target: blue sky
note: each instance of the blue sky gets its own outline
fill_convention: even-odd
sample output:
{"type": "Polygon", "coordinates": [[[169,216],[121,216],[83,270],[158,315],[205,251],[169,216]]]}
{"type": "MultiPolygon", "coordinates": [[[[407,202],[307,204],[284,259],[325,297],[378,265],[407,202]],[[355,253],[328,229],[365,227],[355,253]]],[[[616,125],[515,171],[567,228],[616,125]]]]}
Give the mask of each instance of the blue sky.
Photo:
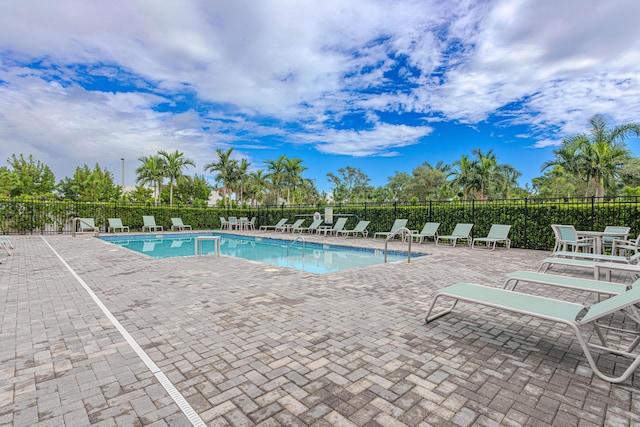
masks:
{"type": "MultiPolygon", "coordinates": [[[[540,167],[564,137],[587,131],[589,117],[602,113],[614,124],[640,120],[640,26],[635,22],[640,13],[638,0],[512,0],[498,1],[364,0],[308,2],[295,0],[240,0],[231,2],[202,0],[133,0],[89,1],[5,0],[0,3],[0,160],[15,154],[31,154],[51,167],[58,180],[73,174],[76,166],[99,164],[109,169],[120,184],[121,158],[125,158],[125,185],[134,185],[138,158],[162,150],[179,150],[198,164],[185,173],[209,176],[202,167],[216,159],[215,150],[233,147],[236,158],[247,158],[252,169],[264,168],[263,161],[285,155],[304,159],[305,177],[315,179],[319,190],[331,191],[325,175],[346,166],[358,167],[371,178],[371,185],[382,186],[395,171],[408,172],[425,161],[452,163],[475,148],[494,151],[501,163],[509,163],[522,173],[521,185],[540,175],[540,167]]],[[[640,154],[640,140],[627,141],[634,155],[640,154]]]]}

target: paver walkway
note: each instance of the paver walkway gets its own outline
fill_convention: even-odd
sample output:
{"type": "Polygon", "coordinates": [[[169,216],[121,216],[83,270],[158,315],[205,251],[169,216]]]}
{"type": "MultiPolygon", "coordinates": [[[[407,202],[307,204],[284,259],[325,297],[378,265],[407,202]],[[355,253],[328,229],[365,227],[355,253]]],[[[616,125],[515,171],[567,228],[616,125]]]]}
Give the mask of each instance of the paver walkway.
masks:
{"type": "MultiPolygon", "coordinates": [[[[299,425],[330,426],[611,425],[640,425],[640,373],[620,386],[606,383],[593,375],[571,333],[550,323],[467,304],[429,325],[423,321],[433,290],[462,280],[499,286],[506,272],[534,268],[548,253],[515,249],[490,251],[425,244],[412,246],[431,255],[412,260],[318,276],[225,256],[154,259],[87,237],[53,236],[16,236],[14,256],[0,258],[0,425],[31,426],[139,425],[178,426],[192,425],[170,395],[80,283],[80,277],[170,381],[207,426],[286,426],[299,425]],[[62,257],[79,277],[67,270],[47,243],[62,257]]],[[[520,290],[575,301],[591,298],[580,292],[532,286],[520,290]]],[[[348,244],[382,248],[385,242],[350,238],[348,244]]],[[[308,239],[345,243],[345,238],[304,236],[308,239]]],[[[392,248],[407,249],[399,241],[392,248]]]]}

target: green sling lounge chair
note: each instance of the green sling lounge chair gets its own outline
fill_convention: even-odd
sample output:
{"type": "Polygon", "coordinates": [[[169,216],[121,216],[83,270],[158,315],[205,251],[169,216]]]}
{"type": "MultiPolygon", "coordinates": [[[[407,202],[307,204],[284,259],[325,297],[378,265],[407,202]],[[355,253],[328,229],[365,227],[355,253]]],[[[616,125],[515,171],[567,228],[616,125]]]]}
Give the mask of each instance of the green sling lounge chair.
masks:
{"type": "Polygon", "coordinates": [[[293,232],[291,233],[298,231],[301,227],[305,220],[303,219],[297,219],[293,224],[289,225],[285,225],[282,230],[283,232],[288,231],[293,232]]]}
{"type": "Polygon", "coordinates": [[[391,230],[388,232],[378,232],[374,233],[374,241],[377,236],[383,236],[386,238],[388,238],[392,236],[395,236],[398,231],[402,228],[406,227],[408,220],[409,219],[396,219],[393,224],[391,230]]]}
{"type": "MultiPolygon", "coordinates": [[[[631,353],[640,342],[640,337],[635,331],[631,331],[635,337],[625,349],[619,349],[610,346],[596,321],[614,313],[622,312],[635,323],[640,324],[640,318],[635,311],[634,305],[640,303],[640,285],[617,295],[587,307],[581,304],[563,301],[485,286],[465,283],[457,283],[437,291],[427,313],[426,319],[427,323],[451,312],[459,301],[463,301],[495,308],[524,315],[525,319],[529,317],[535,317],[562,324],[570,328],[575,335],[593,372],[602,379],[614,383],[621,383],[631,376],[640,364],[640,354],[631,353]],[[631,363],[620,376],[614,377],[604,374],[598,367],[592,353],[594,349],[633,359],[631,363]],[[448,309],[432,315],[433,309],[440,298],[453,298],[453,303],[448,309]],[[586,326],[592,327],[600,340],[600,344],[590,343],[579,328],[586,326]]],[[[616,330],[622,334],[630,331],[616,330]]]]}
{"type": "Polygon", "coordinates": [[[633,284],[628,284],[618,283],[607,281],[593,280],[570,276],[542,273],[530,271],[516,271],[508,274],[504,285],[504,289],[508,289],[511,283],[510,290],[514,291],[517,285],[521,282],[533,283],[553,286],[585,291],[597,293],[597,294],[616,295],[626,291],[631,287],[640,285],[640,280],[636,280],[633,284]]]}
{"type": "Polygon", "coordinates": [[[352,234],[357,237],[358,233],[362,234],[363,237],[367,237],[368,233],[366,229],[367,227],[370,223],[370,221],[359,221],[358,223],[353,229],[349,230],[341,230],[337,233],[343,234],[345,238],[352,234]]]}
{"type": "Polygon", "coordinates": [[[431,238],[435,241],[437,239],[440,223],[436,222],[427,222],[421,231],[416,233],[412,234],[412,239],[422,244],[425,239],[428,241],[429,238],[431,238]]]}
{"type": "Polygon", "coordinates": [[[266,231],[271,229],[274,230],[282,229],[282,226],[286,223],[287,219],[288,218],[282,218],[274,225],[263,225],[259,227],[259,231],[266,231]]]}
{"type": "Polygon", "coordinates": [[[496,244],[500,242],[504,242],[506,248],[509,249],[511,241],[508,237],[511,227],[511,225],[493,224],[491,227],[487,237],[481,238],[477,238],[473,239],[472,244],[472,248],[475,248],[476,242],[481,242],[485,244],[485,247],[491,247],[491,250],[495,250],[496,244]]]}
{"type": "Polygon", "coordinates": [[[123,226],[122,222],[120,218],[109,218],[108,221],[109,225],[108,232],[112,232],[115,233],[118,229],[122,232],[128,232],[130,231],[128,226],[123,226]]]}
{"type": "Polygon", "coordinates": [[[145,228],[149,231],[163,231],[163,227],[159,225],[157,225],[154,216],[143,216],[143,225],[142,230],[144,233],[145,229],[145,228]]]}
{"type": "Polygon", "coordinates": [[[343,217],[339,217],[341,218],[337,218],[335,223],[333,227],[327,230],[326,231],[325,236],[328,232],[331,236],[331,234],[335,233],[336,237],[340,231],[344,230],[344,227],[348,219],[349,218],[343,217]]]}
{"type": "Polygon", "coordinates": [[[191,225],[185,225],[182,220],[181,218],[171,218],[172,224],[171,228],[172,232],[175,228],[176,229],[180,231],[183,231],[187,229],[192,230],[192,229],[191,225]]]}
{"type": "Polygon", "coordinates": [[[442,235],[436,237],[436,244],[437,246],[440,240],[447,240],[451,242],[452,246],[456,246],[457,240],[466,240],[470,246],[472,242],[470,233],[473,226],[473,224],[467,223],[458,223],[450,235],[442,235]]]}
{"type": "Polygon", "coordinates": [[[97,233],[99,232],[99,228],[95,226],[94,218],[77,218],[79,232],[93,232],[97,233]]]}
{"type": "Polygon", "coordinates": [[[317,231],[318,227],[322,224],[323,220],[321,219],[317,219],[319,220],[315,220],[307,227],[299,227],[296,231],[301,232],[299,233],[306,232],[312,233],[317,231]]]}

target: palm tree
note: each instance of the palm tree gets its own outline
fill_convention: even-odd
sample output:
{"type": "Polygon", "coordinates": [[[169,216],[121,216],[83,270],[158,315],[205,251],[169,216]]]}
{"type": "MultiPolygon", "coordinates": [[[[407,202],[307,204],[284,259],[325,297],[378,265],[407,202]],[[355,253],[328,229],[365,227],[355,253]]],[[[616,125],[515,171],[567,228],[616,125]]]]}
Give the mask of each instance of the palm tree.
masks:
{"type": "Polygon", "coordinates": [[[479,182],[477,175],[477,169],[475,161],[471,160],[468,155],[463,155],[460,160],[454,162],[453,165],[459,168],[454,173],[453,183],[461,188],[463,192],[463,198],[467,199],[471,193],[474,193],[480,189],[479,182]]]}
{"type": "Polygon", "coordinates": [[[258,202],[262,202],[266,196],[265,192],[268,187],[268,178],[264,171],[265,170],[260,169],[253,172],[249,173],[248,184],[248,190],[256,206],[258,202]]]}
{"type": "Polygon", "coordinates": [[[229,148],[226,152],[221,149],[216,149],[218,160],[205,165],[204,167],[206,171],[213,172],[217,172],[216,182],[222,182],[224,189],[223,193],[224,205],[227,206],[227,200],[226,195],[228,194],[229,198],[229,202],[232,191],[232,187],[235,181],[236,171],[238,167],[238,161],[230,158],[234,148],[229,148]]]}
{"type": "Polygon", "coordinates": [[[564,139],[559,150],[553,151],[557,161],[546,162],[543,166],[543,170],[550,165],[562,165],[567,172],[575,172],[586,178],[587,184],[592,181],[595,191],[595,196],[605,196],[605,185],[616,176],[625,159],[629,157],[629,152],[626,148],[625,139],[632,134],[640,137],[640,123],[626,123],[610,128],[605,117],[597,113],[589,119],[591,127],[588,134],[581,134],[564,139]]]}
{"type": "Polygon", "coordinates": [[[155,156],[142,156],[137,159],[143,164],[136,169],[136,183],[143,185],[153,184],[154,189],[154,198],[157,202],[161,192],[161,188],[164,177],[164,172],[165,168],[164,163],[164,159],[157,155],[155,156]]]}
{"type": "Polygon", "coordinates": [[[248,168],[252,164],[243,158],[240,162],[237,168],[236,173],[235,181],[238,186],[240,193],[240,200],[244,200],[244,191],[247,185],[249,177],[248,172],[248,168]]]}
{"type": "Polygon", "coordinates": [[[183,176],[182,170],[188,166],[197,166],[193,160],[184,157],[184,154],[177,150],[172,153],[162,150],[157,153],[164,159],[164,176],[169,179],[170,191],[170,206],[172,206],[173,198],[173,192],[174,184],[179,178],[183,176]]]}
{"type": "Polygon", "coordinates": [[[298,158],[285,158],[283,166],[284,166],[284,171],[285,181],[288,185],[287,186],[287,204],[290,204],[290,198],[291,190],[295,190],[297,188],[303,183],[303,179],[301,175],[303,171],[308,169],[302,165],[303,160],[298,158]]]}
{"type": "Polygon", "coordinates": [[[285,180],[285,171],[284,162],[286,158],[286,155],[282,155],[276,160],[265,160],[264,162],[267,166],[268,173],[267,177],[268,177],[275,192],[275,198],[277,204],[279,199],[280,193],[280,188],[285,180]]]}

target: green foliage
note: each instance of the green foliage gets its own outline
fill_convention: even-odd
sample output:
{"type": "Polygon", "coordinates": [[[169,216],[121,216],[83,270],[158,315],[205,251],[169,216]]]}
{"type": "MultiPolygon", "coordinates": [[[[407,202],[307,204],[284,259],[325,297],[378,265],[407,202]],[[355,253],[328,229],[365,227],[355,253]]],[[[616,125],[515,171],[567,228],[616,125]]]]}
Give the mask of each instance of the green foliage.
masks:
{"type": "Polygon", "coordinates": [[[38,160],[34,159],[32,155],[25,159],[21,153],[19,157],[13,156],[7,160],[12,169],[9,179],[9,191],[10,197],[35,198],[52,198],[55,187],[55,176],[48,166],[38,160]]]}
{"type": "Polygon", "coordinates": [[[76,201],[82,201],[101,202],[118,200],[121,196],[121,188],[114,184],[113,174],[106,169],[102,170],[97,163],[92,171],[86,164],[82,167],[77,167],[72,178],[66,178],[61,181],[58,186],[58,191],[61,196],[66,199],[76,201]]]}

